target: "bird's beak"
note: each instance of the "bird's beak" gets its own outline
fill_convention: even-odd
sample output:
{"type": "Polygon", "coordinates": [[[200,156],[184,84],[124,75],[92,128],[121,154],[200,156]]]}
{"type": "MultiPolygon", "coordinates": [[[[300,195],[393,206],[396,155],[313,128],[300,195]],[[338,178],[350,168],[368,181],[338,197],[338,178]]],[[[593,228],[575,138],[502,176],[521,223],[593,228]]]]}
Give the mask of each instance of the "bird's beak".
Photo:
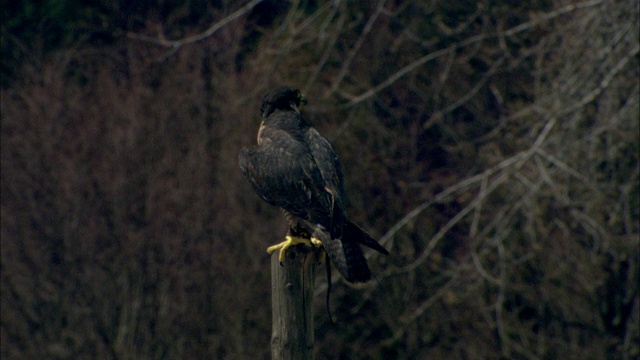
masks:
{"type": "Polygon", "coordinates": [[[300,96],[300,104],[302,105],[306,105],[307,103],[307,99],[302,93],[300,96]]]}

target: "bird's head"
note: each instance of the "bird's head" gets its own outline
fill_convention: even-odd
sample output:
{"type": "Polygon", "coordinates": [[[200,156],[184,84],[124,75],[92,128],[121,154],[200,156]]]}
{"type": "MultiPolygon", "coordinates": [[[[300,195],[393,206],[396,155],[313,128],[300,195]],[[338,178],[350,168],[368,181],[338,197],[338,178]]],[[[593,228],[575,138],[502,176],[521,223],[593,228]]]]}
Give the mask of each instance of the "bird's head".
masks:
{"type": "Polygon", "coordinates": [[[298,90],[287,86],[280,86],[270,91],[263,99],[260,110],[262,117],[266,117],[276,110],[285,110],[289,111],[292,110],[298,112],[301,104],[306,104],[307,101],[303,94],[298,90]]]}

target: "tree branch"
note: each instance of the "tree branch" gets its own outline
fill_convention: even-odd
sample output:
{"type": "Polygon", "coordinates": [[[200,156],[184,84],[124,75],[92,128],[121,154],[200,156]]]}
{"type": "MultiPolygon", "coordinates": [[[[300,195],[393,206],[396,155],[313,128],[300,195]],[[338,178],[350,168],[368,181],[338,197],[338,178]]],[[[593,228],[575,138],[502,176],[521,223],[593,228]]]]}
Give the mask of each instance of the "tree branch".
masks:
{"type": "Polygon", "coordinates": [[[212,35],[227,24],[246,13],[264,0],[253,0],[244,6],[213,25],[208,29],[205,32],[178,40],[168,40],[137,33],[129,32],[126,34],[127,38],[148,42],[170,48],[175,52],[180,47],[187,44],[198,42],[212,35]]]}

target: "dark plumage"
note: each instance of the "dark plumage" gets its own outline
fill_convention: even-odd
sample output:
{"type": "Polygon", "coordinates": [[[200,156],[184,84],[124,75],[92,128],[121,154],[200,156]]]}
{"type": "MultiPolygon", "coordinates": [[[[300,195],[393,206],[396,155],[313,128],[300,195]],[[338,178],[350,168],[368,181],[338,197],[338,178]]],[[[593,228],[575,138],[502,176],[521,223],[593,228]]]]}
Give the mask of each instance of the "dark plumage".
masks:
{"type": "Polygon", "coordinates": [[[371,280],[371,273],[359,244],[365,245],[385,254],[389,254],[386,250],[360,228],[348,220],[345,211],[344,181],[340,163],[329,142],[304,120],[297,108],[305,101],[300,91],[284,86],[270,91],[263,100],[261,107],[262,123],[258,132],[257,146],[243,148],[239,156],[240,166],[244,174],[260,197],[272,205],[282,208],[291,229],[291,233],[300,236],[320,240],[330,259],[346,280],[355,283],[371,280]]]}

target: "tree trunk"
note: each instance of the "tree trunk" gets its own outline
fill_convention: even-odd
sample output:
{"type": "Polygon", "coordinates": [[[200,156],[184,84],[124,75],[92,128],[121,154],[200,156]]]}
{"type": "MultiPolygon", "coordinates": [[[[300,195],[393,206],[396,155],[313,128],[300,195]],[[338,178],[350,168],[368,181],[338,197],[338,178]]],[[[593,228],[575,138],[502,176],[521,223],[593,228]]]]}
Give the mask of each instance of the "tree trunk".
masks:
{"type": "Polygon", "coordinates": [[[272,254],[271,263],[272,287],[272,328],[271,351],[273,360],[284,360],[313,359],[314,336],[313,313],[313,290],[315,277],[316,255],[314,248],[303,245],[296,245],[289,249],[283,265],[278,264],[278,250],[272,254]]]}

